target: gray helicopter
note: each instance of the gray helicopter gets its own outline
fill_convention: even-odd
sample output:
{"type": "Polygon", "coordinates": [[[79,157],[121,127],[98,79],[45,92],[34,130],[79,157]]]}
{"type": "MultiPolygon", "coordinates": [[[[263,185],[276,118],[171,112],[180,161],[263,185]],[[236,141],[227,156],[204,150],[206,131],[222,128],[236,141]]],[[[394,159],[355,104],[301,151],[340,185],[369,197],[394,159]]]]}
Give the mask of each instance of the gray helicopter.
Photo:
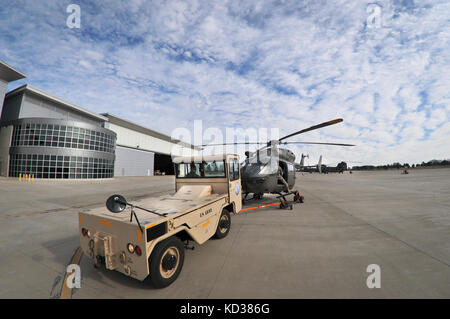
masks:
{"type": "MultiPolygon", "coordinates": [[[[282,197],[292,194],[294,195],[294,201],[303,201],[303,197],[297,191],[293,190],[295,183],[295,168],[297,164],[295,161],[295,154],[290,150],[285,148],[281,148],[280,145],[296,144],[314,144],[344,146],[356,146],[352,144],[311,142],[305,142],[299,141],[289,142],[285,140],[291,137],[307,132],[342,122],[344,120],[340,118],[316,125],[285,136],[277,140],[268,141],[265,146],[253,152],[245,152],[246,157],[245,161],[241,164],[241,181],[244,195],[243,200],[247,198],[248,194],[253,194],[253,199],[261,199],[264,193],[268,193],[277,194],[282,197]]],[[[233,145],[244,144],[248,145],[255,144],[262,144],[255,142],[238,142],[234,143],[213,144],[201,145],[201,147],[224,145],[233,145]]]]}

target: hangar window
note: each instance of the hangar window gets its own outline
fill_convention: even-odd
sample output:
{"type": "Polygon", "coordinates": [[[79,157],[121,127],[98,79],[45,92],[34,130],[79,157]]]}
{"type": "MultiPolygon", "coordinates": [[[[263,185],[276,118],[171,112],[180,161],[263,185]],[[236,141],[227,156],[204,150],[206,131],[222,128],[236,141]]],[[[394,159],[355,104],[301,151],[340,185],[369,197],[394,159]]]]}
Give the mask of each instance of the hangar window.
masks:
{"type": "Polygon", "coordinates": [[[18,177],[25,174],[34,175],[35,178],[61,178],[65,179],[69,178],[73,179],[80,178],[109,178],[113,177],[114,169],[114,161],[105,159],[81,157],[57,156],[30,154],[12,154],[10,157],[10,166],[9,177],[18,177]]]}
{"type": "Polygon", "coordinates": [[[34,124],[26,124],[26,128],[20,125],[15,125],[13,135],[11,146],[40,146],[72,148],[101,151],[103,152],[114,153],[115,145],[115,141],[114,136],[90,130],[81,129],[76,127],[62,126],[58,125],[34,124]]]}

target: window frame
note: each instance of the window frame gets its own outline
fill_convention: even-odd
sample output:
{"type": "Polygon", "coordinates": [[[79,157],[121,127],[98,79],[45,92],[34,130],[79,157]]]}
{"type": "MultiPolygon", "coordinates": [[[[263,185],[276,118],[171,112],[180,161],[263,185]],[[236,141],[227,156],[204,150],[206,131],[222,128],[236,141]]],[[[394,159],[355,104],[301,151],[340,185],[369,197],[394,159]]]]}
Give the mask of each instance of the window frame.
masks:
{"type": "Polygon", "coordinates": [[[186,163],[186,162],[175,163],[175,177],[178,179],[199,179],[204,178],[208,179],[215,178],[227,178],[227,174],[226,169],[225,160],[215,160],[216,164],[222,162],[224,167],[223,176],[205,176],[205,164],[214,162],[212,161],[207,161],[209,162],[204,161],[200,162],[196,161],[186,163]],[[202,174],[198,177],[193,177],[179,176],[179,171],[178,169],[179,165],[190,165],[191,163],[198,164],[200,164],[198,169],[200,174],[202,174]]]}
{"type": "Polygon", "coordinates": [[[228,166],[229,175],[228,180],[231,182],[233,182],[240,179],[240,173],[239,164],[239,160],[236,158],[230,158],[228,162],[229,165],[228,166]],[[235,170],[235,166],[237,166],[237,170],[235,170]],[[236,175],[236,171],[237,173],[237,178],[236,175]]]}

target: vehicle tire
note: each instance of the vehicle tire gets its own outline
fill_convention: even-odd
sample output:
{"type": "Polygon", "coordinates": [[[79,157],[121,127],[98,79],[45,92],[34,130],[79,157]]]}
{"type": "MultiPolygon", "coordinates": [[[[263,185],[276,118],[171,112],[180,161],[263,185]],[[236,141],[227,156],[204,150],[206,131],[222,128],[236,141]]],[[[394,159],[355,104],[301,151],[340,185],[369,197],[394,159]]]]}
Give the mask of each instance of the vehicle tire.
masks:
{"type": "Polygon", "coordinates": [[[227,236],[230,230],[231,226],[231,217],[229,211],[225,209],[223,209],[220,217],[216,231],[213,237],[217,239],[219,239],[223,238],[227,236]]]}
{"type": "Polygon", "coordinates": [[[155,288],[163,288],[168,286],[174,282],[180,274],[184,260],[184,246],[179,238],[172,236],[162,241],[155,246],[149,259],[149,264],[150,280],[155,288]]]}

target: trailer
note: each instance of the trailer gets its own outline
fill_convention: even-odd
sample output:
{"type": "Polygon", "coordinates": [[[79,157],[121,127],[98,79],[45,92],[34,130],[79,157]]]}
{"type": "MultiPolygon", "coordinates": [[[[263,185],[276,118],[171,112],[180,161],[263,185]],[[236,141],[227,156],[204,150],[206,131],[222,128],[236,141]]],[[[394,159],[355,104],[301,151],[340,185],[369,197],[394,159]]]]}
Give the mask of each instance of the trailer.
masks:
{"type": "Polygon", "coordinates": [[[120,272],[128,276],[142,281],[149,277],[154,287],[161,288],[172,284],[180,274],[184,261],[184,249],[191,248],[189,240],[201,245],[212,237],[220,239],[226,237],[231,228],[231,215],[239,213],[242,208],[240,170],[238,155],[225,154],[210,156],[178,157],[173,160],[175,168],[175,194],[141,199],[139,202],[127,202],[123,196],[117,194],[109,197],[105,206],[88,212],[79,212],[80,245],[85,255],[93,260],[95,266],[120,272]]]}

